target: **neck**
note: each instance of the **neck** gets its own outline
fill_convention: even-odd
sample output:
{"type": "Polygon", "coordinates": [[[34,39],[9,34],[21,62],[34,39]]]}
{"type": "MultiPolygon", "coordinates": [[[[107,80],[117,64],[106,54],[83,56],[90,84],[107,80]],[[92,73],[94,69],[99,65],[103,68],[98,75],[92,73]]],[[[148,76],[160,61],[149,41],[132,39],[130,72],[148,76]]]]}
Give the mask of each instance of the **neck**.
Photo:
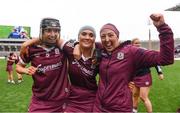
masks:
{"type": "Polygon", "coordinates": [[[81,51],[83,55],[85,58],[92,57],[93,52],[93,48],[81,48],[81,51]]]}
{"type": "Polygon", "coordinates": [[[41,43],[40,45],[45,48],[50,48],[54,46],[49,46],[45,44],[41,43]]]}

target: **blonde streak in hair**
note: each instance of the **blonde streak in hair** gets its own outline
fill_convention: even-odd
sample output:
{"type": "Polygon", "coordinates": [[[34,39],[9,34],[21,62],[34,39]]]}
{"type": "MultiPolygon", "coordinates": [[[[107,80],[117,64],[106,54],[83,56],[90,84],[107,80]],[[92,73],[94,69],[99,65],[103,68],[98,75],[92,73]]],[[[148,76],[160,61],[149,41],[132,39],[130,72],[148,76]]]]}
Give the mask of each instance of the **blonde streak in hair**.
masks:
{"type": "Polygon", "coordinates": [[[95,44],[94,42],[91,52],[91,57],[92,59],[94,52],[95,48],[95,44]]]}
{"type": "Polygon", "coordinates": [[[40,28],[39,38],[41,42],[42,40],[42,28],[40,28]]]}

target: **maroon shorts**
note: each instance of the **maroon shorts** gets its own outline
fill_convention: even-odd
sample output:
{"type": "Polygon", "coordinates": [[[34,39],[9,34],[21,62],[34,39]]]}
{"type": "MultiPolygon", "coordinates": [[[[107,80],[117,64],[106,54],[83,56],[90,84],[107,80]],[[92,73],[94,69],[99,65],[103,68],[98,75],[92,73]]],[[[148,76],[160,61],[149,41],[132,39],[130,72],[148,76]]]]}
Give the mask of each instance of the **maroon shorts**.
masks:
{"type": "Polygon", "coordinates": [[[134,77],[133,82],[134,82],[136,87],[148,87],[152,85],[152,78],[150,73],[147,74],[143,76],[140,76],[134,77]]]}
{"type": "Polygon", "coordinates": [[[13,71],[13,66],[11,65],[7,65],[6,70],[6,71],[11,72],[9,71],[13,71]]]}

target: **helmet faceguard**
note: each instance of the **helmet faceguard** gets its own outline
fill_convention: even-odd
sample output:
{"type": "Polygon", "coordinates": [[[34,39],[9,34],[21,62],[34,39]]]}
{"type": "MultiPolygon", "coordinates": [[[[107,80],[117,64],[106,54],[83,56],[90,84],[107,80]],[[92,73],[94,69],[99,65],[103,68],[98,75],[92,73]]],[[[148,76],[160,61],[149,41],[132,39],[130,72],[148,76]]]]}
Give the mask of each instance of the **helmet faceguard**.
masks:
{"type": "MultiPolygon", "coordinates": [[[[44,18],[41,20],[40,27],[40,36],[39,37],[43,44],[44,42],[44,44],[49,46],[53,46],[56,44],[50,43],[49,43],[43,39],[44,30],[47,29],[58,29],[59,31],[59,35],[60,33],[61,27],[59,21],[59,20],[52,18],[44,18]]],[[[60,38],[59,36],[58,38],[60,38]]]]}

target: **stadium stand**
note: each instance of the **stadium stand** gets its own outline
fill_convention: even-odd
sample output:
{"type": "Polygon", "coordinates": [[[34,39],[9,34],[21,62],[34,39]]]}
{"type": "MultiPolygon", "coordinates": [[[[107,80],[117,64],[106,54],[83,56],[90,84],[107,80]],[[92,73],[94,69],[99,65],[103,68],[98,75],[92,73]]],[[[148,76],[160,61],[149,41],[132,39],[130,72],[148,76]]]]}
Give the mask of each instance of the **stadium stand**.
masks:
{"type": "Polygon", "coordinates": [[[28,40],[29,39],[0,39],[0,57],[4,57],[8,56],[10,52],[17,52],[15,53],[19,54],[19,52],[21,45],[24,41],[28,40]]]}

